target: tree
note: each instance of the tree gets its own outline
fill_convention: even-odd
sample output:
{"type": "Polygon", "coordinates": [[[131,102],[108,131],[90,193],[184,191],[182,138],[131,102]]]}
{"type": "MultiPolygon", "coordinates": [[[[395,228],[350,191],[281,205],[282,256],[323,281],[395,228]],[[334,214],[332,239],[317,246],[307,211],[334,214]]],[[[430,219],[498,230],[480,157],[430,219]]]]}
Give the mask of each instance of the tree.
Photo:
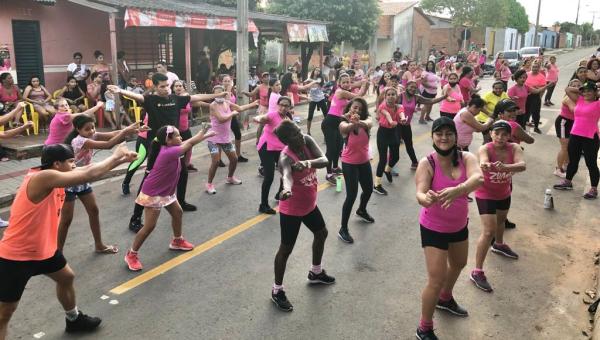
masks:
{"type": "Polygon", "coordinates": [[[526,33],[529,29],[529,19],[525,9],[517,0],[506,0],[508,3],[508,13],[509,13],[507,22],[507,26],[517,29],[519,33],[526,33]]]}
{"type": "MultiPolygon", "coordinates": [[[[205,3],[226,7],[237,7],[237,1],[235,0],[192,0],[189,2],[196,3],[205,3]]],[[[257,3],[261,0],[250,0],[248,1],[249,5],[249,9],[253,11],[257,9],[257,3]]]]}
{"type": "Polygon", "coordinates": [[[563,22],[559,24],[560,26],[560,33],[565,33],[580,34],[580,26],[575,24],[576,23],[568,22],[563,22]]]}
{"type": "MultiPolygon", "coordinates": [[[[328,23],[327,27],[329,42],[335,44],[340,43],[343,41],[355,44],[363,44],[371,39],[377,30],[380,12],[377,0],[271,0],[266,9],[269,13],[287,15],[303,19],[309,19],[323,21],[328,23]]],[[[301,43],[302,76],[305,78],[309,62],[313,52],[317,45],[312,43],[301,43]]]]}

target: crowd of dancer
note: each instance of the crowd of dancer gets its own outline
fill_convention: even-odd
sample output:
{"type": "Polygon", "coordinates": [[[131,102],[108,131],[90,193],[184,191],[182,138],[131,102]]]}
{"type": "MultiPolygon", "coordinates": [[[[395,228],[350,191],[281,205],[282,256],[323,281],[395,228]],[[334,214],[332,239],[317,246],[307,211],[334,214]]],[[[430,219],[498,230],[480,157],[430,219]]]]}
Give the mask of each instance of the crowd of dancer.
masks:
{"type": "MultiPolygon", "coordinates": [[[[126,267],[135,272],[143,269],[138,252],[153,230],[163,207],[171,214],[173,234],[168,249],[189,252],[195,246],[183,237],[183,212],[197,209],[185,199],[189,171],[198,171],[191,163],[192,147],[205,140],[211,157],[205,192],[216,195],[214,180],[224,152],[229,162],[225,182],[235,186],[243,183],[235,174],[238,163],[249,161],[240,154],[241,128],[249,122],[240,117],[244,111],[258,109],[253,121],[259,125],[256,147],[260,160],[259,172],[263,177],[259,213],[275,214],[268,197],[278,169],[280,174],[276,196],[280,218],[281,240],[274,262],[274,281],[270,297],[280,310],[293,311],[282,284],[287,263],[303,222],[314,235],[308,281],[314,284],[332,284],[337,281],[321,265],[328,230],[317,204],[317,169],[326,168],[325,180],[333,184],[344,178],[346,191],[337,238],[353,244],[348,222],[361,187],[357,216],[369,224],[376,221],[367,211],[371,194],[389,195],[382,181],[393,182],[402,142],[410,160],[408,171],[415,171],[416,201],[422,206],[419,221],[428,279],[422,294],[422,314],[415,336],[422,340],[437,339],[432,326],[435,307],[463,317],[469,314],[454,298],[453,288],[467,262],[469,202],[475,199],[481,220],[481,232],[477,242],[475,267],[469,274],[474,286],[489,293],[493,290],[482,268],[488,251],[516,260],[520,256],[505,243],[504,229],[516,227],[506,219],[511,205],[512,175],[526,170],[522,143],[531,144],[535,140],[527,131],[528,123],[539,133],[542,96],[555,88],[559,70],[553,57],[546,63],[542,56],[511,75],[514,83],[510,88],[501,59],[491,92],[481,94],[477,73],[479,58],[467,58],[465,65],[450,58],[419,65],[413,60],[391,61],[364,72],[336,64],[332,79],[326,81],[317,67],[304,82],[293,71],[276,78],[265,72],[254,90],[243,93],[254,101],[238,106],[232,77],[223,75],[210,94],[190,94],[183,83],[160,71],[151,75],[152,90],[145,93],[113,85],[106,86],[107,95],[130,97],[144,108],[143,120],[111,132],[96,132],[95,114],[108,106],[103,100],[76,114],[78,102],[59,97],[55,102],[40,166],[30,170],[17,192],[0,246],[0,340],[5,338],[9,321],[31,276],[44,274],[57,282],[57,296],[66,313],[66,332],[94,330],[102,320],[82,314],[75,303],[74,274],[62,254],[73,213],[75,199],[80,198],[88,214],[96,252],[115,255],[118,247],[102,242],[99,209],[90,183],[121,163],[130,163],[121,189],[128,196],[131,177],[147,158],[147,166],[139,187],[129,227],[136,234],[125,254],[126,267]],[[413,146],[411,123],[416,114],[421,124],[432,122],[431,135],[434,151],[418,159],[413,146]],[[210,111],[210,124],[204,124],[195,135],[190,132],[189,117],[192,108],[204,106],[210,111]],[[309,101],[309,123],[305,134],[297,124],[293,109],[303,96],[309,101]],[[324,116],[321,126],[326,148],[324,153],[311,135],[310,125],[317,107],[324,116]],[[111,157],[97,164],[91,162],[94,149],[110,149],[117,145],[111,157]],[[136,152],[128,151],[122,140],[137,133],[136,152]],[[371,113],[365,97],[370,89],[377,95],[375,109],[371,113]],[[471,153],[474,132],[482,132],[483,144],[471,153]],[[432,106],[440,104],[440,118],[431,118],[432,106]],[[370,149],[371,138],[375,140],[377,156],[370,149]],[[376,164],[374,177],[371,160],[376,164]]],[[[563,179],[554,188],[569,191],[582,154],[589,170],[592,188],[583,196],[587,199],[597,198],[600,105],[597,83],[600,78],[600,60],[592,58],[576,71],[565,92],[555,130],[561,143],[555,174],[563,179]]],[[[0,118],[0,124],[18,120],[26,106],[17,98],[9,112],[0,118]]],[[[31,127],[32,123],[0,133],[0,138],[9,138],[31,127]]],[[[552,92],[543,102],[552,106],[552,92]]],[[[68,81],[77,85],[77,77],[68,81]]]]}

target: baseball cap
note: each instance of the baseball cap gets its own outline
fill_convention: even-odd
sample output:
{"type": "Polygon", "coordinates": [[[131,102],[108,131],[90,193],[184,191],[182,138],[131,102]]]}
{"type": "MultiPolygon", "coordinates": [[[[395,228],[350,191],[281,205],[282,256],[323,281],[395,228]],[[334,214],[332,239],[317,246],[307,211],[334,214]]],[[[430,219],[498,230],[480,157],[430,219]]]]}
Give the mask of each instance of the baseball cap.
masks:
{"type": "Polygon", "coordinates": [[[456,133],[456,128],[455,124],[453,120],[447,117],[440,117],[435,120],[432,125],[432,133],[436,132],[444,127],[448,127],[453,131],[456,133]]]}
{"type": "Polygon", "coordinates": [[[494,123],[492,126],[492,131],[494,131],[498,129],[504,129],[509,133],[511,133],[512,129],[510,125],[507,121],[503,120],[499,120],[495,122],[494,123]]]}
{"type": "Polygon", "coordinates": [[[598,89],[598,88],[595,82],[591,81],[587,81],[578,89],[581,91],[586,90],[590,90],[597,91],[598,89]]]}

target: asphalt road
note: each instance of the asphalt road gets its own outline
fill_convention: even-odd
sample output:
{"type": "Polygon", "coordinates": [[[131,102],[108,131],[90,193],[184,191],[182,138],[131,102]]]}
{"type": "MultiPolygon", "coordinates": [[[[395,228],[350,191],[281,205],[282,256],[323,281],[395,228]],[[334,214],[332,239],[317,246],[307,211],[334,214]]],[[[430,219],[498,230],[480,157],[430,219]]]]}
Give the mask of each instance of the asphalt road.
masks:
{"type": "MultiPolygon", "coordinates": [[[[426,281],[424,257],[421,249],[413,174],[407,154],[401,149],[400,174],[392,184],[383,183],[391,194],[387,197],[373,194],[368,209],[377,222],[368,226],[352,216],[349,226],[356,242],[349,246],[336,238],[344,195],[322,183],[318,203],[331,234],[325,245],[324,266],[338,280],[335,285],[323,287],[307,286],[306,275],[310,265],[312,234],[303,228],[288,264],[284,284],[295,311],[291,313],[279,312],[270,301],[270,290],[273,279],[273,261],[280,237],[278,216],[266,217],[257,214],[261,180],[256,173],[258,157],[251,142],[246,142],[242,149],[251,162],[239,165],[237,175],[245,182],[240,186],[224,185],[225,169],[219,169],[216,182],[218,194],[209,197],[203,190],[209,164],[204,143],[196,147],[193,162],[201,171],[190,175],[187,200],[199,206],[199,211],[184,214],[184,234],[188,240],[200,246],[192,253],[177,253],[167,249],[171,236],[169,215],[164,210],[157,228],[141,249],[140,256],[145,268],[141,273],[130,273],[123,262],[124,250],[131,245],[134,235],[126,228],[135,197],[120,196],[120,177],[94,185],[100,208],[105,242],[117,244],[121,250],[118,255],[96,255],[84,210],[79,202],[64,253],[77,274],[76,285],[79,306],[84,312],[102,317],[103,323],[96,333],[84,336],[64,335],[64,313],[55,298],[53,283],[45,277],[36,277],[31,280],[9,328],[9,339],[61,339],[65,338],[110,339],[413,339],[420,312],[420,292],[426,281]]],[[[457,283],[454,297],[471,312],[468,318],[458,319],[438,312],[435,317],[437,334],[444,339],[578,339],[587,323],[579,297],[573,297],[572,290],[583,289],[592,266],[587,257],[599,243],[598,201],[585,201],[580,196],[590,184],[583,160],[574,181],[575,191],[555,194],[555,211],[543,210],[544,190],[558,179],[552,175],[558,143],[551,131],[558,111],[557,107],[542,112],[545,123],[534,145],[524,147],[529,170],[514,177],[513,207],[508,217],[518,224],[517,230],[507,231],[506,240],[521,257],[517,262],[491,254],[486,263],[486,273],[495,290],[491,295],[478,290],[468,280],[468,273],[474,266],[474,247],[481,229],[475,203],[470,205],[470,261],[457,283]]],[[[553,101],[559,104],[563,89],[581,57],[591,52],[582,50],[559,56],[561,76],[553,101]]],[[[429,126],[413,124],[417,156],[422,157],[431,151],[429,126]]],[[[320,130],[315,126],[313,135],[322,142],[320,130]]],[[[136,188],[141,176],[136,175],[131,188],[136,188]]],[[[490,78],[483,81],[484,88],[490,89],[490,78]]],[[[319,170],[319,180],[324,183],[324,172],[319,170]]],[[[438,117],[437,106],[432,117],[438,117]]],[[[477,136],[474,145],[482,141],[477,136]]]]}

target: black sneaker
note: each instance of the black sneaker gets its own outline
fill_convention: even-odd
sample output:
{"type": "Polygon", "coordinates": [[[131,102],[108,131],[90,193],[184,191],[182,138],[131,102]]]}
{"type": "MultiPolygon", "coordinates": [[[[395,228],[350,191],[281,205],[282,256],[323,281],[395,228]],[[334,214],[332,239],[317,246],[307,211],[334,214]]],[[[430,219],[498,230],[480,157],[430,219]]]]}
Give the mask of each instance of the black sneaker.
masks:
{"type": "Polygon", "coordinates": [[[473,271],[472,271],[470,275],[470,279],[476,286],[478,288],[486,292],[492,292],[493,290],[490,284],[489,284],[485,275],[482,271],[477,272],[473,271]]]}
{"type": "Polygon", "coordinates": [[[198,172],[198,170],[194,165],[190,163],[190,164],[187,165],[187,171],[191,173],[196,172],[198,172]]]}
{"type": "Polygon", "coordinates": [[[142,223],[140,218],[136,218],[131,220],[130,221],[129,226],[129,230],[130,230],[135,233],[137,233],[143,227],[143,223],[142,223]]]}
{"type": "Polygon", "coordinates": [[[507,219],[505,221],[505,229],[514,229],[516,228],[516,224],[512,222],[507,219]]]}
{"type": "Polygon", "coordinates": [[[73,321],[66,320],[66,325],[65,332],[69,333],[84,332],[89,332],[95,330],[100,324],[102,320],[99,318],[86,315],[82,312],[80,310],[77,319],[73,321]]]}
{"type": "Polygon", "coordinates": [[[356,213],[357,217],[358,216],[364,221],[368,223],[374,223],[375,221],[373,217],[369,215],[367,211],[365,210],[357,210],[356,213]]]}
{"type": "Polygon", "coordinates": [[[513,251],[507,244],[503,244],[501,245],[494,243],[491,248],[491,251],[497,254],[513,259],[517,259],[519,258],[518,254],[513,251]]]}
{"type": "Polygon", "coordinates": [[[273,215],[276,214],[276,211],[269,206],[267,205],[262,205],[262,203],[259,207],[259,211],[260,213],[269,214],[273,215]]]}
{"type": "Polygon", "coordinates": [[[468,314],[467,310],[458,305],[454,298],[452,298],[448,301],[444,302],[440,300],[439,299],[436,305],[436,308],[447,311],[455,315],[463,317],[467,317],[469,315],[468,314]]]}
{"type": "Polygon", "coordinates": [[[573,186],[571,181],[564,179],[562,181],[557,184],[554,185],[553,188],[559,190],[573,190],[573,186]]]}
{"type": "Polygon", "coordinates": [[[384,171],[384,174],[386,178],[389,183],[392,183],[393,181],[392,173],[390,172],[388,172],[384,171]]]}
{"type": "Polygon", "coordinates": [[[308,279],[309,283],[314,284],[324,284],[328,285],[336,283],[335,282],[335,278],[326,274],[325,270],[322,270],[320,274],[316,274],[311,271],[309,271],[308,275],[308,279]]]}
{"type": "Polygon", "coordinates": [[[334,174],[327,174],[326,176],[326,180],[331,184],[333,185],[337,185],[337,176],[334,174]]]}
{"type": "Polygon", "coordinates": [[[340,228],[339,232],[338,233],[338,238],[344,242],[349,243],[353,243],[354,241],[347,228],[340,228]]]}
{"type": "Polygon", "coordinates": [[[245,163],[249,161],[249,160],[241,155],[239,156],[238,157],[238,162],[245,163]]]}
{"type": "Polygon", "coordinates": [[[293,311],[293,307],[292,305],[287,298],[285,293],[283,290],[279,290],[277,294],[276,294],[272,292],[272,296],[271,299],[280,310],[284,311],[289,312],[293,311]]]}
{"type": "Polygon", "coordinates": [[[380,185],[378,185],[373,188],[374,192],[381,195],[388,195],[388,192],[380,185]]]}
{"type": "Polygon", "coordinates": [[[126,196],[130,195],[130,192],[129,183],[123,182],[122,185],[122,193],[125,197],[126,196]]]}
{"type": "Polygon", "coordinates": [[[226,167],[226,163],[225,165],[222,160],[219,160],[218,167],[226,167]]]}
{"type": "Polygon", "coordinates": [[[535,126],[533,131],[538,134],[542,134],[541,130],[537,127],[536,128],[535,126]]]}
{"type": "Polygon", "coordinates": [[[427,331],[423,331],[419,328],[417,328],[416,335],[415,333],[417,339],[422,340],[438,340],[438,338],[435,334],[433,330],[433,329],[427,331]]]}
{"type": "Polygon", "coordinates": [[[336,168],[332,169],[333,173],[337,175],[339,175],[343,174],[343,172],[341,168],[336,168]]]}
{"type": "Polygon", "coordinates": [[[181,205],[182,210],[187,212],[196,211],[197,209],[198,208],[194,205],[186,202],[183,202],[179,205],[181,205]]]}

